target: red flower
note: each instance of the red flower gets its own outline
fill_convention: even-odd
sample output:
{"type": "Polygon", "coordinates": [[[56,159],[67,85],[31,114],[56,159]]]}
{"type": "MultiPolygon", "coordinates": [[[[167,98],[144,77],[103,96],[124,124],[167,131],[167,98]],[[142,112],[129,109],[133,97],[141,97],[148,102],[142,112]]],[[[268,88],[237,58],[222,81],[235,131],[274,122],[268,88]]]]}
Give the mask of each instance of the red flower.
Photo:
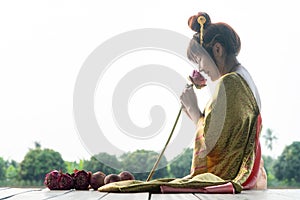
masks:
{"type": "Polygon", "coordinates": [[[54,170],[46,174],[44,184],[51,190],[66,190],[73,189],[74,187],[74,182],[72,177],[68,174],[61,173],[63,172],[61,171],[54,170]]]}
{"type": "Polygon", "coordinates": [[[74,188],[78,190],[87,190],[90,184],[91,172],[88,172],[84,170],[79,170],[75,169],[73,174],[72,174],[74,181],[74,188]]]}
{"type": "Polygon", "coordinates": [[[197,89],[201,89],[202,87],[206,86],[206,81],[207,81],[201,73],[200,75],[200,72],[196,70],[193,70],[193,72],[191,76],[189,76],[190,81],[194,84],[197,89]]]}

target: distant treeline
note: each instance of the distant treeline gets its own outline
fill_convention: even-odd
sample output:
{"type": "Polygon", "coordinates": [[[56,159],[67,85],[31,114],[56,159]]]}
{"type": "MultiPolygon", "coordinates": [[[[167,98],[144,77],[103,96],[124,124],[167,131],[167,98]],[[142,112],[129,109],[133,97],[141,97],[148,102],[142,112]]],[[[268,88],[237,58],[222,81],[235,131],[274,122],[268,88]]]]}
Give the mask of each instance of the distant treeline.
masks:
{"type": "MultiPolygon", "coordinates": [[[[100,153],[91,157],[89,160],[81,160],[72,162],[63,160],[61,154],[51,149],[42,149],[40,144],[36,143],[35,148],[28,151],[23,160],[19,163],[13,160],[5,160],[0,157],[0,187],[6,186],[19,187],[42,187],[45,175],[52,170],[56,169],[65,172],[72,173],[74,169],[84,170],[94,172],[101,171],[107,174],[117,174],[122,171],[128,171],[132,172],[137,180],[146,180],[158,156],[157,152],[146,150],[139,150],[126,153],[119,157],[105,153],[100,153]]],[[[266,170],[268,175],[268,187],[278,188],[291,187],[300,187],[300,142],[296,142],[286,147],[282,154],[276,159],[269,156],[263,156],[266,170]]],[[[175,178],[183,177],[189,174],[192,157],[192,149],[186,148],[182,153],[168,163],[165,157],[163,157],[152,179],[159,178],[165,178],[170,177],[175,178]]]]}

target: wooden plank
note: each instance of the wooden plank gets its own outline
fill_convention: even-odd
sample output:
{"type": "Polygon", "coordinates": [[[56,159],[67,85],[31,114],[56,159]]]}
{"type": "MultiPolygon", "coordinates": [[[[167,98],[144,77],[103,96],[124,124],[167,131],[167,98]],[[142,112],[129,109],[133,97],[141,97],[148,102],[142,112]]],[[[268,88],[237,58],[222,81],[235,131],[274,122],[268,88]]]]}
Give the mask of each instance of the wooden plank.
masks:
{"type": "Polygon", "coordinates": [[[290,198],[296,199],[300,199],[300,189],[292,189],[284,190],[280,189],[282,190],[277,190],[273,192],[280,193],[282,195],[283,195],[290,198]]]}
{"type": "Polygon", "coordinates": [[[82,191],[78,190],[74,190],[73,192],[66,194],[52,199],[55,200],[83,200],[81,199],[88,200],[97,200],[101,199],[109,193],[100,192],[92,190],[82,191]]]}
{"type": "Polygon", "coordinates": [[[152,194],[151,196],[151,200],[198,200],[200,199],[193,194],[189,193],[183,194],[184,193],[179,193],[177,194],[152,194]]]}
{"type": "MultiPolygon", "coordinates": [[[[250,198],[244,196],[241,194],[206,194],[196,193],[195,195],[201,200],[246,200],[250,198]]],[[[251,197],[250,199],[252,199],[251,197]]]]}
{"type": "Polygon", "coordinates": [[[149,198],[149,193],[108,193],[107,195],[100,199],[103,200],[148,200],[149,198]]]}
{"type": "Polygon", "coordinates": [[[204,200],[213,200],[211,199],[218,200],[236,200],[240,199],[244,200],[253,199],[261,200],[259,199],[276,200],[291,200],[300,199],[300,190],[275,190],[271,189],[273,190],[254,190],[244,191],[243,190],[241,194],[205,194],[197,193],[195,194],[199,199],[204,200]]]}
{"type": "Polygon", "coordinates": [[[0,191],[3,190],[9,189],[9,187],[2,187],[1,186],[0,191]]]}
{"type": "Polygon", "coordinates": [[[32,188],[25,188],[27,189],[21,188],[8,188],[10,189],[5,189],[0,191],[0,200],[3,199],[11,198],[12,197],[18,195],[20,195],[30,192],[40,191],[42,189],[32,188]]]}
{"type": "Polygon", "coordinates": [[[39,191],[35,191],[24,193],[19,194],[12,197],[8,200],[20,200],[27,199],[34,200],[49,199],[53,199],[55,197],[67,194],[68,193],[73,191],[69,190],[55,190],[51,191],[48,189],[43,189],[39,191]]]}
{"type": "Polygon", "coordinates": [[[275,199],[278,200],[278,199],[283,200],[291,200],[300,199],[300,191],[299,189],[295,190],[291,189],[287,190],[283,189],[274,189],[270,190],[258,190],[244,191],[243,190],[242,195],[247,197],[250,198],[250,197],[252,198],[259,199],[259,198],[271,200],[275,199]]]}
{"type": "Polygon", "coordinates": [[[205,194],[199,193],[193,194],[189,193],[167,194],[159,194],[139,193],[104,193],[96,191],[91,190],[87,191],[71,190],[54,190],[34,188],[0,188],[0,200],[4,199],[15,200],[21,200],[25,199],[36,200],[49,200],[47,199],[54,200],[82,199],[89,200],[110,200],[114,199],[127,200],[181,200],[216,200],[214,199],[231,200],[239,199],[246,200],[256,199],[258,200],[262,199],[273,200],[291,200],[300,199],[300,189],[274,189],[261,191],[257,190],[244,191],[240,194],[205,194]]]}

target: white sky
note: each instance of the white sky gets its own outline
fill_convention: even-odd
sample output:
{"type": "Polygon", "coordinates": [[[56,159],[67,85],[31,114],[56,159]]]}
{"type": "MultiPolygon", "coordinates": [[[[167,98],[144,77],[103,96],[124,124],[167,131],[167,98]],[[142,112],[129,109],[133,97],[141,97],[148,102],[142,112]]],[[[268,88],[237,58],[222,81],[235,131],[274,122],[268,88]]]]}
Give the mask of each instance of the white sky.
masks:
{"type": "Polygon", "coordinates": [[[51,0],[21,1],[23,0],[0,1],[0,135],[0,156],[6,159],[22,160],[28,149],[34,147],[34,141],[41,142],[43,148],[51,148],[60,152],[65,160],[78,160],[84,158],[88,159],[90,155],[81,143],[76,130],[73,118],[73,93],[75,81],[82,64],[89,54],[102,43],[112,37],[123,32],[141,28],[162,28],[172,30],[191,37],[193,33],[187,26],[187,18],[201,10],[209,13],[213,22],[223,21],[231,25],[240,35],[242,42],[242,49],[238,60],[249,70],[259,89],[262,101],[262,112],[264,128],[272,128],[279,139],[274,145],[273,153],[264,149],[263,153],[275,156],[280,154],[284,147],[300,139],[299,116],[300,110],[299,77],[299,40],[300,30],[298,21],[300,17],[297,1],[259,0],[246,1],[234,0],[210,0],[204,1],[188,0],[184,1],[164,0],[151,0],[147,1],[137,0],[84,1],[72,0],[51,0]]]}

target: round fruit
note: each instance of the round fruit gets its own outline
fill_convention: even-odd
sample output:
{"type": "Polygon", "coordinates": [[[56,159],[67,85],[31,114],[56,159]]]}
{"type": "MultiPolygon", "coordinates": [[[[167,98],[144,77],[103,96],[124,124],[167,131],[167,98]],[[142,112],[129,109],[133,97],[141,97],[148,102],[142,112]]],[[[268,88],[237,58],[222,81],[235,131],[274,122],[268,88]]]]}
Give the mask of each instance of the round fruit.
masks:
{"type": "Polygon", "coordinates": [[[106,176],[104,180],[104,184],[112,183],[113,182],[117,182],[121,180],[120,176],[119,176],[116,174],[110,174],[106,176]]]}
{"type": "Polygon", "coordinates": [[[134,175],[127,171],[124,171],[119,174],[121,180],[135,180],[135,179],[134,175]]]}
{"type": "Polygon", "coordinates": [[[104,180],[106,176],[103,172],[100,171],[93,173],[91,176],[90,184],[93,189],[96,190],[100,187],[104,185],[104,180]]]}

